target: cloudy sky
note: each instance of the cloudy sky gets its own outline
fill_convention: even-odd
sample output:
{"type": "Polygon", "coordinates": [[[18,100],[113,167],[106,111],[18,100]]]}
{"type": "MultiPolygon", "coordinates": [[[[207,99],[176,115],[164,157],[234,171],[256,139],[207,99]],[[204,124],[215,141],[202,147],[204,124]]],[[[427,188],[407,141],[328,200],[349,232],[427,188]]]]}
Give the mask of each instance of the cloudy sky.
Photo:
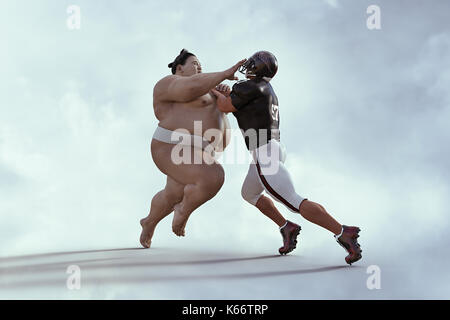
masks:
{"type": "MultiPolygon", "coordinates": [[[[280,102],[281,136],[288,153],[286,164],[301,195],[322,204],[343,224],[361,226],[360,241],[367,258],[387,259],[386,255],[400,254],[400,260],[424,263],[438,254],[436,248],[450,244],[448,215],[450,166],[448,143],[450,139],[450,25],[447,20],[450,4],[446,1],[352,1],[348,0],[306,1],[38,1],[11,1],[0,3],[1,42],[0,66],[0,256],[7,256],[66,250],[137,247],[140,232],[139,219],[147,215],[152,196],[164,186],[165,180],[151,160],[149,144],[157,123],[152,107],[152,90],[155,83],[171,71],[166,67],[183,47],[193,51],[202,63],[204,72],[221,71],[259,50],[269,50],[277,56],[280,70],[272,82],[280,102]],[[381,10],[381,30],[369,30],[366,25],[368,5],[377,4],[381,10]],[[81,9],[80,30],[67,28],[67,7],[73,3],[81,9]]],[[[180,239],[171,233],[171,217],[160,223],[153,241],[155,246],[185,248],[240,246],[244,243],[255,249],[273,247],[275,253],[281,241],[276,226],[240,198],[240,189],[247,170],[246,164],[227,164],[225,184],[217,196],[194,213],[187,227],[187,237],[180,239]]],[[[302,225],[302,248],[312,255],[330,251],[344,255],[329,233],[303,220],[280,206],[286,217],[302,225]]],[[[235,139],[229,147],[245,151],[243,141],[235,139]]],[[[228,115],[233,128],[237,127],[234,116],[228,115]]]]}

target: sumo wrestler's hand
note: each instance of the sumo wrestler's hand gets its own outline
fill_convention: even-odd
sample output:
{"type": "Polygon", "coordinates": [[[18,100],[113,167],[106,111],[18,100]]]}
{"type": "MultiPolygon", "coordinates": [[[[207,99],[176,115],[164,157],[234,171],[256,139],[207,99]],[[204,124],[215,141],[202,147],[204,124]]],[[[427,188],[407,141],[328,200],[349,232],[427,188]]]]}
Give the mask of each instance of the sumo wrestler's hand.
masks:
{"type": "Polygon", "coordinates": [[[216,90],[225,96],[228,97],[230,96],[231,90],[230,86],[229,86],[225,84],[220,84],[216,86],[215,90],[216,90]]]}
{"type": "Polygon", "coordinates": [[[225,79],[232,80],[238,80],[238,78],[234,75],[235,73],[239,68],[241,66],[247,61],[247,59],[243,59],[230,68],[224,71],[225,75],[225,79]]]}
{"type": "Polygon", "coordinates": [[[216,101],[217,108],[221,111],[225,113],[234,112],[238,110],[233,106],[232,101],[230,96],[226,96],[214,89],[210,90],[214,96],[215,96],[217,100],[216,101]]]}

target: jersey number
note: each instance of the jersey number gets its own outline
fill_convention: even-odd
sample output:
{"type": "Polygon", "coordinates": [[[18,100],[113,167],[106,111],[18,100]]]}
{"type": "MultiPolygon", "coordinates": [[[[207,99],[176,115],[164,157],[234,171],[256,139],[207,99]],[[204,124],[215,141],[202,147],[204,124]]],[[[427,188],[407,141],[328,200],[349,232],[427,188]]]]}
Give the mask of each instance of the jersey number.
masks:
{"type": "Polygon", "coordinates": [[[273,120],[278,121],[279,115],[279,106],[272,104],[272,108],[271,113],[272,111],[272,116],[273,120]]]}

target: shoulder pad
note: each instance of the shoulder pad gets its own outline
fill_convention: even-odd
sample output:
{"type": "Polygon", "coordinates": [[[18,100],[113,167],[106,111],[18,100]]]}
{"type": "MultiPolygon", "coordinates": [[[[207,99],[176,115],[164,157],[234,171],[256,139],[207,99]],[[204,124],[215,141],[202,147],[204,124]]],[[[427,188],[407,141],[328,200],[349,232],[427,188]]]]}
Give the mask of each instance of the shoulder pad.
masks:
{"type": "Polygon", "coordinates": [[[254,81],[250,80],[244,80],[238,82],[233,85],[232,90],[234,93],[243,96],[253,96],[261,93],[262,89],[260,85],[254,81]]]}

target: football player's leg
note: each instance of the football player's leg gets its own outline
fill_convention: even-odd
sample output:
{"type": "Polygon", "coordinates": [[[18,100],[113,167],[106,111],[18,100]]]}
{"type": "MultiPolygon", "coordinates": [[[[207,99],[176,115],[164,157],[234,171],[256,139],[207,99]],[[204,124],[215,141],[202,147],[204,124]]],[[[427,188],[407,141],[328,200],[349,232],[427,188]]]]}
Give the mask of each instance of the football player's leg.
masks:
{"type": "Polygon", "coordinates": [[[275,159],[278,163],[274,164],[272,161],[269,165],[267,159],[264,159],[264,164],[262,167],[259,161],[256,164],[256,166],[259,178],[267,193],[271,195],[272,198],[286,206],[291,211],[298,213],[301,202],[305,200],[304,198],[297,194],[294,188],[292,178],[282,162],[275,159]],[[270,170],[266,169],[270,167],[270,170]]]}
{"type": "Polygon", "coordinates": [[[279,248],[279,254],[287,254],[296,248],[297,241],[297,237],[301,229],[300,226],[285,219],[278,210],[271,199],[263,195],[264,187],[262,184],[257,172],[256,165],[252,163],[250,166],[249,171],[242,187],[242,195],[245,200],[254,205],[264,214],[277,224],[280,228],[280,230],[283,240],[283,246],[279,248]]]}
{"type": "Polygon", "coordinates": [[[148,248],[150,247],[153,234],[156,227],[159,222],[173,211],[174,205],[180,202],[183,198],[184,186],[167,175],[167,179],[165,188],[156,194],[152,199],[150,211],[148,216],[140,221],[142,228],[142,232],[140,238],[140,242],[144,248],[148,248]]]}
{"type": "Polygon", "coordinates": [[[273,221],[280,227],[286,224],[286,221],[279,211],[277,209],[271,199],[263,195],[264,188],[260,181],[256,167],[254,163],[251,163],[246,177],[243,184],[241,191],[242,196],[246,201],[255,206],[265,215],[273,221]]]}
{"type": "Polygon", "coordinates": [[[300,213],[303,217],[309,221],[318,225],[328,230],[336,235],[340,234],[342,229],[342,225],[335,220],[325,209],[322,205],[308,200],[304,200],[300,205],[299,209],[300,213]]]}
{"type": "Polygon", "coordinates": [[[258,162],[256,163],[259,176],[266,190],[273,198],[282,203],[293,212],[299,213],[307,220],[323,227],[336,234],[340,233],[342,226],[332,217],[325,210],[322,206],[308,200],[299,195],[295,190],[292,178],[284,164],[286,156],[284,148],[277,142],[272,140],[267,146],[258,153],[258,162]]]}

